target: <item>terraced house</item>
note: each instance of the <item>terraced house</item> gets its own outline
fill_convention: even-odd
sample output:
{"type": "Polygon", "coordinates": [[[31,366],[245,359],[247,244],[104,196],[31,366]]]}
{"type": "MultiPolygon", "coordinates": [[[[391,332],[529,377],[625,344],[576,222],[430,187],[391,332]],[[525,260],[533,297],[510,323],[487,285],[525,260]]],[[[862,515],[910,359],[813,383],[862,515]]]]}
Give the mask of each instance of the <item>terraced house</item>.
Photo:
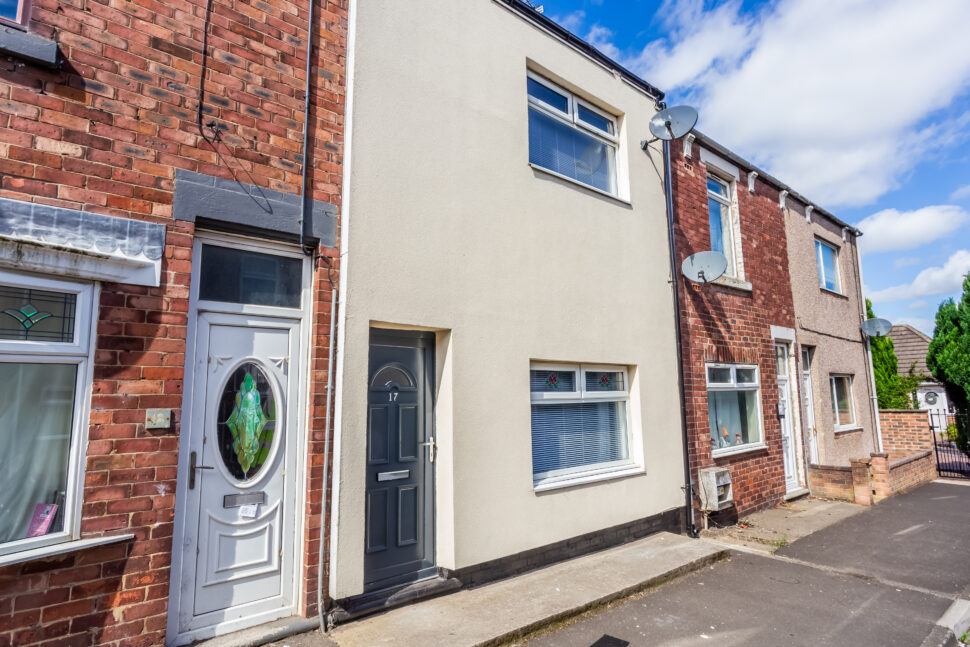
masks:
{"type": "Polygon", "coordinates": [[[4,457],[0,509],[0,644],[181,644],[276,618],[317,614],[321,519],[333,294],[339,275],[337,257],[347,21],[344,1],[179,0],[162,2],[21,0],[2,4],[0,94],[0,380],[0,443],[4,457]]]}

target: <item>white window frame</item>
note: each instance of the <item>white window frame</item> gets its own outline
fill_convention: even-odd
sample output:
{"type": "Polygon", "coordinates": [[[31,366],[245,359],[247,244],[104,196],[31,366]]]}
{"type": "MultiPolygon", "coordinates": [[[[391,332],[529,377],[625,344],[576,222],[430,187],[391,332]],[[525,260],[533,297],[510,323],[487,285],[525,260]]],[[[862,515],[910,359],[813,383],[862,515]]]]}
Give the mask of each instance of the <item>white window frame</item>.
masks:
{"type": "Polygon", "coordinates": [[[18,0],[18,6],[17,17],[14,21],[0,16],[0,25],[13,27],[25,31],[28,27],[31,14],[31,0],[18,0]]]}
{"type": "MultiPolygon", "coordinates": [[[[767,447],[765,440],[761,394],[760,370],[757,364],[705,363],[705,382],[707,392],[716,391],[725,392],[748,391],[754,391],[757,411],[759,441],[726,448],[711,449],[711,457],[719,457],[763,449],[767,447]],[[731,382],[710,382],[710,368],[731,369],[731,382]],[[754,383],[739,383],[737,377],[737,369],[753,369],[755,378],[754,383]]],[[[706,436],[709,438],[710,419],[708,422],[706,436]]]]}
{"type": "MultiPolygon", "coordinates": [[[[727,207],[729,218],[729,230],[730,240],[725,242],[725,255],[730,254],[729,261],[729,269],[725,276],[743,281],[744,276],[741,258],[740,233],[740,220],[737,206],[736,179],[732,176],[717,171],[709,165],[705,179],[705,187],[708,198],[712,198],[720,204],[727,207]],[[709,177],[725,186],[727,190],[727,196],[722,196],[711,191],[706,187],[706,181],[709,177]]],[[[710,207],[708,203],[708,223],[710,223],[710,207]]]]}
{"type": "Polygon", "coordinates": [[[0,544],[0,557],[80,539],[80,534],[88,424],[93,376],[93,356],[95,345],[97,306],[100,290],[99,284],[85,283],[52,279],[0,269],[0,283],[16,287],[76,294],[74,339],[72,343],[32,341],[0,340],[0,362],[73,364],[77,366],[67,481],[65,491],[63,530],[59,532],[0,544]]]}
{"type": "Polygon", "coordinates": [[[607,191],[534,163],[529,162],[531,166],[591,190],[620,199],[620,179],[619,120],[617,116],[608,113],[560,86],[529,70],[526,77],[567,99],[567,111],[565,112],[527,93],[528,105],[561,122],[596,138],[614,149],[613,175],[614,192],[607,191]],[[612,125],[612,133],[607,133],[583,121],[579,116],[579,105],[608,120],[612,125]]]}
{"type": "Polygon", "coordinates": [[[853,389],[854,380],[852,374],[842,374],[834,373],[829,375],[830,387],[830,394],[832,398],[833,414],[833,420],[835,431],[840,431],[858,428],[858,423],[856,415],[855,403],[853,389]],[[847,424],[840,424],[838,421],[838,403],[836,391],[835,382],[837,378],[845,378],[848,382],[847,390],[849,401],[849,409],[853,420],[847,424]]]}
{"type": "Polygon", "coordinates": [[[575,372],[577,381],[575,390],[563,392],[532,392],[530,387],[530,404],[554,402],[566,404],[588,402],[597,400],[620,401],[625,408],[626,430],[626,439],[629,458],[621,460],[549,471],[538,473],[533,472],[533,485],[535,492],[644,473],[644,467],[633,458],[640,453],[636,449],[630,398],[629,372],[625,366],[589,364],[568,364],[541,362],[531,362],[530,371],[544,371],[575,372]],[[587,372],[617,372],[623,375],[625,389],[621,391],[586,391],[585,378],[587,372]]]}
{"type": "Polygon", "coordinates": [[[840,260],[840,248],[816,236],[815,241],[815,250],[817,266],[817,273],[820,275],[819,282],[820,289],[842,295],[842,290],[840,260]],[[835,289],[833,290],[825,286],[825,269],[822,256],[821,246],[824,246],[832,250],[835,270],[835,289]]]}

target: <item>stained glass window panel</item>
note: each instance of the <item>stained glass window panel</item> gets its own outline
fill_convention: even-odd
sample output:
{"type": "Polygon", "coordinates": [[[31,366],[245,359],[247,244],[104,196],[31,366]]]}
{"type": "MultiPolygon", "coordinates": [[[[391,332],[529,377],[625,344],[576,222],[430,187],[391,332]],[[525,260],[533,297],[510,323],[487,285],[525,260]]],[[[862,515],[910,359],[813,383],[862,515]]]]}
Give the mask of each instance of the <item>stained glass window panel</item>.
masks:
{"type": "Polygon", "coordinates": [[[0,339],[22,341],[72,343],[74,339],[77,295],[73,293],[54,292],[4,285],[0,285],[0,339]]]}
{"type": "Polygon", "coordinates": [[[217,428],[219,451],[224,464],[232,476],[241,481],[251,479],[257,475],[267,460],[273,445],[276,428],[277,415],[275,399],[269,382],[263,371],[254,363],[247,363],[235,370],[225,385],[219,405],[217,428]]]}

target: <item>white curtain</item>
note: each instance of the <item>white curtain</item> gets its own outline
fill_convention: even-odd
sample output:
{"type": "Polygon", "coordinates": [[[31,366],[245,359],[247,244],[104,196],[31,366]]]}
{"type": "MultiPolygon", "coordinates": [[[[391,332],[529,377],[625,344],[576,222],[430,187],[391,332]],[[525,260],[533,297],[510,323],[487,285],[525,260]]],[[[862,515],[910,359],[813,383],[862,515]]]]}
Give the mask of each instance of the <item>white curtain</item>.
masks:
{"type": "MultiPolygon", "coordinates": [[[[60,503],[61,507],[57,516],[63,519],[63,500],[66,489],[77,368],[74,364],[0,363],[0,460],[3,466],[0,477],[0,543],[12,541],[25,538],[37,503],[60,503]]],[[[59,530],[52,525],[48,532],[59,530]]]]}

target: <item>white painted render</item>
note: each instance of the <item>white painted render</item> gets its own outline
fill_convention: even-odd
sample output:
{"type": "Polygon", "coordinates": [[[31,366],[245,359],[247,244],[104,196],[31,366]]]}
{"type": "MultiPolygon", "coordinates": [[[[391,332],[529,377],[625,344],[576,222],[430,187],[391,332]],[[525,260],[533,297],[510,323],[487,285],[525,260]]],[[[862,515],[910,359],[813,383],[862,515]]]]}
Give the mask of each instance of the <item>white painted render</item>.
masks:
{"type": "Polygon", "coordinates": [[[619,76],[495,2],[415,4],[357,2],[350,129],[354,151],[345,198],[354,206],[344,216],[345,306],[338,384],[331,595],[339,599],[363,592],[368,333],[372,325],[437,331],[435,432],[439,449],[435,463],[437,565],[455,570],[683,506],[683,456],[661,149],[655,143],[648,154],[639,149],[655,111],[654,100],[619,76]],[[539,493],[533,489],[529,378],[530,360],[623,365],[630,371],[631,456],[646,473],[539,493]],[[526,77],[529,68],[619,118],[619,201],[529,167],[526,77]]]}

